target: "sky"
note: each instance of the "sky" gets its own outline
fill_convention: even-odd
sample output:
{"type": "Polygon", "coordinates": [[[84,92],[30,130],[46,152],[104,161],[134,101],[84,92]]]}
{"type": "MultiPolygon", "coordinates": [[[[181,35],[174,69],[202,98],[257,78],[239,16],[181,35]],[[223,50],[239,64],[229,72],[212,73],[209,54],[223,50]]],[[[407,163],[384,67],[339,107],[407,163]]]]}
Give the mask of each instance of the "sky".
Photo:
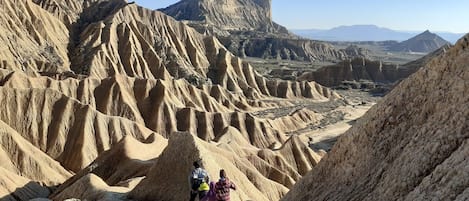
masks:
{"type": "MultiPolygon", "coordinates": [[[[278,23],[290,29],[328,29],[344,25],[369,25],[371,24],[396,30],[409,31],[421,31],[425,30],[450,32],[457,33],[469,33],[469,0],[273,0],[272,4],[273,20],[278,23]]],[[[154,9],[166,7],[179,1],[177,0],[136,0],[137,4],[145,7],[154,9]]]]}

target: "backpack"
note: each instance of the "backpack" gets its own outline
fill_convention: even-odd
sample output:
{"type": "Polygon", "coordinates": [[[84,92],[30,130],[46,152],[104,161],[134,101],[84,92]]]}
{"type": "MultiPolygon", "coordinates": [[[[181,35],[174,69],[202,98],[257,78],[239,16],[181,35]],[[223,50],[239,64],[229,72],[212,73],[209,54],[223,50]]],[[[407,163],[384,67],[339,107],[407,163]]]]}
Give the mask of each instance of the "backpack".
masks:
{"type": "Polygon", "coordinates": [[[191,186],[192,190],[197,191],[202,183],[203,183],[205,178],[205,174],[203,170],[201,169],[194,169],[191,176],[191,186]]]}
{"type": "Polygon", "coordinates": [[[192,190],[197,191],[198,191],[198,190],[200,186],[203,182],[203,181],[202,179],[194,178],[192,180],[192,184],[191,186],[192,190]]]}

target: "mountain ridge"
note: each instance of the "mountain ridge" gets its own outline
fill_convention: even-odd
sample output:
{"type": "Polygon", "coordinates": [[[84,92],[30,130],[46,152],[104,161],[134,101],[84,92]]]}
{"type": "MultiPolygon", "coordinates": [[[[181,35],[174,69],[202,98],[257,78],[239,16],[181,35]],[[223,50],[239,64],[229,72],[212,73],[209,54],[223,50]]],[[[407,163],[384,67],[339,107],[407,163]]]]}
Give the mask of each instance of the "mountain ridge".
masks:
{"type": "MultiPolygon", "coordinates": [[[[331,41],[385,41],[390,40],[403,41],[408,39],[424,31],[404,31],[391,29],[374,25],[344,25],[342,26],[334,27],[330,29],[291,29],[292,32],[304,37],[318,40],[331,41]]],[[[433,32],[441,36],[453,44],[465,34],[463,33],[453,33],[447,32],[437,31],[433,32]]]]}

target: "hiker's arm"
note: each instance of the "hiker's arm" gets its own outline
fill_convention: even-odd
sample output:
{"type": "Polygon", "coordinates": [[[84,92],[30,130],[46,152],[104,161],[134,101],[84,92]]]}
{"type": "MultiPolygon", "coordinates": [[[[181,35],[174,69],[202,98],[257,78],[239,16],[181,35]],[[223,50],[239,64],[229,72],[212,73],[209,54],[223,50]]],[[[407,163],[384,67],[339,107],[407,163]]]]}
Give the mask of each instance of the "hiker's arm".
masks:
{"type": "Polygon", "coordinates": [[[230,181],[230,188],[234,190],[236,190],[236,187],[234,183],[230,181]]]}

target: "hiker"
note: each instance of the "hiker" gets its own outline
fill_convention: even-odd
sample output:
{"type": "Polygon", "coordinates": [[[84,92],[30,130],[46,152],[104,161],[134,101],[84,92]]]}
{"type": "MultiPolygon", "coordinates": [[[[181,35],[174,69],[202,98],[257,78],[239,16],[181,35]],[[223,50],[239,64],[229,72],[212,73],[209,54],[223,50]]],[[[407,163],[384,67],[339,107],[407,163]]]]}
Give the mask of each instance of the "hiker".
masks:
{"type": "Polygon", "coordinates": [[[201,201],[217,201],[215,187],[215,182],[211,181],[209,186],[209,190],[206,195],[201,201]]]}
{"type": "Polygon", "coordinates": [[[215,187],[216,197],[217,201],[229,201],[230,199],[230,189],[236,190],[236,187],[234,183],[230,181],[226,174],[225,170],[221,169],[223,170],[220,170],[220,178],[218,182],[216,183],[215,187]]]}
{"type": "Polygon", "coordinates": [[[190,201],[195,201],[195,200],[198,194],[199,200],[200,200],[206,195],[209,189],[208,183],[209,179],[207,172],[202,167],[201,169],[200,164],[197,160],[193,163],[194,169],[190,175],[189,181],[190,181],[191,190],[190,197],[190,201]]]}

